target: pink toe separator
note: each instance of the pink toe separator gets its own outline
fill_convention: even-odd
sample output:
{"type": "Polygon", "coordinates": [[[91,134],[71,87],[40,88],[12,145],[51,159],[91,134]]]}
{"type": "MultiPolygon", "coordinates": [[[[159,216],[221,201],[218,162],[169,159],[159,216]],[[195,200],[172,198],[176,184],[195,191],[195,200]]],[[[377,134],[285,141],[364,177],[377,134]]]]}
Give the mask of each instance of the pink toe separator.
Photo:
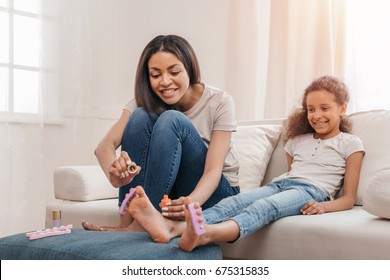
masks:
{"type": "Polygon", "coordinates": [[[127,193],[124,200],[123,200],[121,205],[118,211],[118,212],[120,215],[124,215],[126,212],[126,208],[129,201],[134,197],[135,193],[135,188],[131,188],[133,189],[130,189],[129,193],[127,193]]]}
{"type": "Polygon", "coordinates": [[[202,215],[198,215],[196,211],[201,210],[201,207],[197,208],[194,207],[194,203],[192,203],[188,205],[188,207],[191,217],[194,230],[197,235],[201,235],[205,233],[206,233],[205,225],[203,219],[202,215]],[[199,220],[201,217],[203,221],[199,222],[199,220]]]}
{"type": "Polygon", "coordinates": [[[44,230],[39,230],[32,232],[30,232],[26,233],[26,237],[30,239],[30,240],[34,240],[52,236],[62,235],[71,233],[71,230],[73,226],[70,224],[71,225],[57,227],[49,228],[48,228],[44,230]]]}

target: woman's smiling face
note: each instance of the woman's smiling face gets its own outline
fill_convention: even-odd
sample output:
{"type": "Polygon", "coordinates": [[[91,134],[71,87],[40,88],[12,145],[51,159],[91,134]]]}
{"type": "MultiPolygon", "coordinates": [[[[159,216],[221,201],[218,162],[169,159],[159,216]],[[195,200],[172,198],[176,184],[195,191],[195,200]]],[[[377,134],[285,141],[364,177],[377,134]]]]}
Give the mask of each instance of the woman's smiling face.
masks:
{"type": "Polygon", "coordinates": [[[155,94],[166,104],[173,105],[179,102],[186,93],[189,88],[190,84],[189,76],[183,64],[176,55],[167,52],[159,51],[151,56],[148,63],[149,75],[150,84],[155,94]]]}

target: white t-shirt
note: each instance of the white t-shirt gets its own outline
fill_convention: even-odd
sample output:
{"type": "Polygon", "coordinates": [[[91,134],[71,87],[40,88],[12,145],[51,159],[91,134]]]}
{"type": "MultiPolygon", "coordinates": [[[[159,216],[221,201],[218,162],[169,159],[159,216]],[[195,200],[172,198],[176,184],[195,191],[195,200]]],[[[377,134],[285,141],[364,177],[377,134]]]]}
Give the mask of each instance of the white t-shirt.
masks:
{"type": "Polygon", "coordinates": [[[285,151],[294,158],[291,167],[291,171],[281,175],[275,179],[295,179],[308,182],[316,186],[326,193],[330,199],[333,199],[337,191],[341,188],[345,172],[346,162],[347,158],[352,154],[359,151],[365,151],[360,137],[347,133],[342,132],[334,137],[325,140],[315,139],[313,133],[300,135],[288,140],[285,146],[285,151]]]}
{"type": "MultiPolygon", "coordinates": [[[[206,85],[202,95],[195,105],[190,110],[183,112],[191,121],[208,148],[211,136],[213,130],[228,131],[236,132],[237,124],[235,117],[235,108],[233,98],[225,92],[219,89],[206,85]]],[[[238,176],[239,164],[232,143],[225,161],[223,169],[223,173],[231,185],[232,186],[239,186],[238,176]]],[[[132,113],[137,107],[135,99],[133,97],[126,105],[124,109],[132,113]]]]}

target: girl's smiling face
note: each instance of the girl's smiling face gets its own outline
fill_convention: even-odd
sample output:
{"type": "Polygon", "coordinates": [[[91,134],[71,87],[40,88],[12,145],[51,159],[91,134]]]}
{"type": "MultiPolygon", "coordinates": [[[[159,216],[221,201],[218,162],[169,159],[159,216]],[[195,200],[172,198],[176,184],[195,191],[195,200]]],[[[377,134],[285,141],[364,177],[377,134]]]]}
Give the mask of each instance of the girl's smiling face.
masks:
{"type": "Polygon", "coordinates": [[[183,64],[176,55],[168,52],[159,51],[151,56],[148,62],[149,78],[151,86],[154,92],[161,100],[167,104],[172,105],[180,103],[180,100],[185,101],[181,99],[188,91],[190,84],[189,76],[183,64]]]}
{"type": "Polygon", "coordinates": [[[346,104],[340,105],[337,103],[334,94],[325,90],[320,90],[308,93],[306,101],[307,105],[307,117],[310,124],[315,131],[315,138],[326,139],[333,137],[340,133],[340,123],[342,115],[346,113],[346,104]]]}

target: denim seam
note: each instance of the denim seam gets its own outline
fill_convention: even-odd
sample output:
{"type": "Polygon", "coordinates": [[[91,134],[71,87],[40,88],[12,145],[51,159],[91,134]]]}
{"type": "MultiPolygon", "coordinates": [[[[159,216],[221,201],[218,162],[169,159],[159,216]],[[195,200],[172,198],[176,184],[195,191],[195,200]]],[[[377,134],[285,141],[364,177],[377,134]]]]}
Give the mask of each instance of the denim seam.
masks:
{"type": "MultiPolygon", "coordinates": [[[[174,161],[173,159],[172,164],[170,171],[169,177],[167,181],[167,184],[165,188],[165,192],[167,195],[170,191],[172,185],[172,181],[174,168],[176,164],[175,160],[174,161]]],[[[177,158],[177,154],[179,149],[179,142],[181,141],[178,141],[176,145],[176,147],[174,153],[174,157],[175,159],[177,158]]]]}
{"type": "Polygon", "coordinates": [[[140,185],[143,185],[145,178],[145,172],[147,169],[147,156],[149,152],[149,146],[151,135],[150,131],[148,131],[147,137],[147,141],[145,141],[144,150],[144,152],[142,156],[141,166],[143,166],[139,175],[141,175],[140,178],[140,185]]]}

